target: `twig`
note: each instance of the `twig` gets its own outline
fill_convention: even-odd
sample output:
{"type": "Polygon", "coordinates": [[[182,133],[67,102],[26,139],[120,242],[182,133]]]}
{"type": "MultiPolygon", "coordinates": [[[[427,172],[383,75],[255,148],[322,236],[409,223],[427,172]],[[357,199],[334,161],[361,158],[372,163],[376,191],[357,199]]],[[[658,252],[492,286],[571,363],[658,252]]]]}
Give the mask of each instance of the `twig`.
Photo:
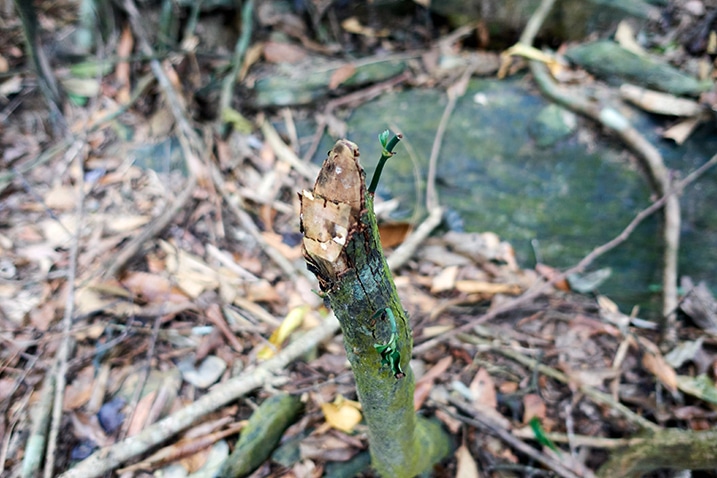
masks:
{"type": "MultiPolygon", "coordinates": [[[[647,438],[610,438],[594,436],[575,435],[569,436],[565,433],[549,432],[545,432],[545,437],[556,443],[570,443],[575,447],[583,446],[600,449],[609,449],[624,448],[640,444],[650,439],[647,438]]],[[[530,439],[535,437],[535,433],[528,427],[519,429],[515,429],[511,432],[515,437],[526,439],[530,439]]]]}
{"type": "MultiPolygon", "coordinates": [[[[38,402],[31,407],[31,425],[30,434],[25,446],[23,460],[20,474],[21,478],[33,478],[39,475],[38,471],[42,461],[43,454],[45,453],[47,441],[47,430],[51,417],[52,404],[56,382],[56,370],[54,366],[45,377],[38,402]]],[[[10,438],[10,433],[8,433],[8,441],[10,438]]]]}
{"type": "Polygon", "coordinates": [[[439,202],[436,187],[436,180],[437,162],[448,122],[458,100],[465,92],[467,83],[475,69],[475,65],[471,63],[456,82],[448,88],[448,100],[438,125],[432,146],[427,176],[426,195],[426,207],[429,212],[439,206],[439,202]]]}
{"type": "Polygon", "coordinates": [[[407,262],[413,255],[418,247],[431,233],[434,229],[440,225],[443,215],[443,209],[440,207],[435,207],[430,212],[429,216],[421,223],[419,227],[410,234],[406,239],[387,259],[389,269],[393,271],[399,268],[407,262]]]}
{"type": "MultiPolygon", "coordinates": [[[[351,107],[371,100],[392,89],[396,86],[409,80],[412,76],[411,71],[405,71],[397,76],[379,83],[374,84],[368,87],[329,101],[327,103],[319,118],[315,133],[311,144],[303,157],[303,161],[307,162],[311,160],[316,152],[322,137],[326,124],[326,118],[337,108],[346,106],[351,107]]],[[[393,126],[391,129],[396,130],[393,126]]]]}
{"type": "Polygon", "coordinates": [[[219,104],[221,121],[224,122],[225,115],[225,111],[231,107],[231,101],[239,72],[243,63],[245,54],[248,48],[252,32],[253,16],[254,0],[247,0],[242,7],[241,16],[242,25],[241,33],[237,41],[235,48],[230,71],[223,81],[219,104]]]}
{"type": "Polygon", "coordinates": [[[167,440],[188,427],[201,418],[264,384],[276,372],[335,334],[339,327],[335,318],[331,316],[323,321],[321,325],[309,331],[297,341],[290,344],[273,358],[235,378],[215,387],[208,393],[179,411],[151,425],[138,434],[96,452],[59,477],[63,478],[92,478],[100,476],[127,461],[142,454],[167,440]]]}
{"type": "Polygon", "coordinates": [[[295,154],[293,150],[286,145],[269,121],[263,118],[259,125],[266,141],[272,148],[279,160],[286,162],[290,165],[301,175],[310,181],[314,181],[319,171],[319,167],[303,161],[295,154]]]}
{"type": "Polygon", "coordinates": [[[533,287],[520,296],[492,309],[485,314],[461,326],[446,332],[415,347],[414,354],[422,353],[434,347],[438,344],[458,334],[469,330],[478,325],[525,304],[549,290],[552,285],[563,280],[569,275],[582,272],[595,260],[627,240],[638,225],[661,208],[671,196],[680,194],[684,188],[693,182],[717,163],[717,154],[706,163],[691,173],[681,181],[674,184],[672,189],[665,195],[638,213],[622,231],[611,240],[597,247],[580,260],[576,265],[557,275],[549,281],[533,287]]]}
{"type": "Polygon", "coordinates": [[[56,362],[54,395],[51,426],[49,432],[45,461],[44,478],[50,478],[54,477],[54,466],[56,459],[57,440],[59,435],[62,421],[64,396],[67,380],[68,362],[74,343],[71,333],[75,302],[75,281],[77,270],[79,243],[82,231],[82,221],[84,214],[84,184],[80,173],[76,188],[78,192],[77,214],[78,220],[70,248],[70,253],[67,276],[67,284],[68,288],[62,325],[63,329],[62,339],[58,348],[56,362]]]}
{"type": "Polygon", "coordinates": [[[559,462],[536,449],[528,445],[521,440],[517,438],[504,428],[496,423],[485,414],[463,402],[459,400],[449,397],[449,402],[476,418],[473,419],[456,414],[445,408],[444,411],[453,417],[481,429],[486,429],[495,434],[512,447],[539,462],[550,469],[557,474],[565,478],[580,478],[577,474],[565,467],[559,462]]]}

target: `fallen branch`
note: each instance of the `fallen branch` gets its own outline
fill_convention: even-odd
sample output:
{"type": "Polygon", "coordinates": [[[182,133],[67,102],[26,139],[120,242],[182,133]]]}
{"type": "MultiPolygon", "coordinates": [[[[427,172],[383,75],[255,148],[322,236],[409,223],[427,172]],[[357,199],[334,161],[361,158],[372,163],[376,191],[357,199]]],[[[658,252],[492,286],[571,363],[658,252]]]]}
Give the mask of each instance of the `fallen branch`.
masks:
{"type": "Polygon", "coordinates": [[[666,429],[651,435],[643,441],[621,449],[620,453],[614,453],[608,461],[598,471],[598,476],[605,478],[643,476],[659,469],[686,470],[701,470],[714,469],[717,464],[717,431],[713,430],[703,431],[695,431],[676,429],[666,429]]]}

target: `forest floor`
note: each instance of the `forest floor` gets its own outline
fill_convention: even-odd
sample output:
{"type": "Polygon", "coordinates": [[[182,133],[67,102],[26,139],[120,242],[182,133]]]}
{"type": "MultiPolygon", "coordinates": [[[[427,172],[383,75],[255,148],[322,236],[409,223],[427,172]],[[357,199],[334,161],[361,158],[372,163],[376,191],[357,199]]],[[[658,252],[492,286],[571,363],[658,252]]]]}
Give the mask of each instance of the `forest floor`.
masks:
{"type": "MultiPolygon", "coordinates": [[[[397,16],[353,16],[337,5],[298,11],[265,8],[282,2],[260,2],[249,19],[231,8],[200,13],[191,29],[191,10],[174,7],[167,27],[152,6],[133,16],[131,0],[117,7],[104,42],[91,57],[111,61],[77,64],[90,54],[69,51],[66,40],[80,30],[76,7],[40,1],[35,12],[50,65],[65,93],[52,109],[52,79],[46,95],[23,45],[23,24],[9,2],[0,14],[0,145],[0,477],[58,475],[105,447],[111,460],[94,468],[92,476],[148,476],[163,468],[166,476],[207,476],[232,448],[247,419],[266,398],[282,391],[301,397],[304,411],[283,436],[280,451],[263,461],[251,477],[355,476],[336,464],[358,463],[369,445],[342,341],[302,257],[298,192],[312,187],[319,167],[308,161],[323,134],[350,137],[342,120],[351,106],[397,88],[440,88],[455,96],[477,67],[470,59],[477,55],[509,75],[526,69],[527,59],[501,60],[505,39],[492,39],[484,22],[455,29],[417,4],[397,16]],[[280,88],[259,102],[252,91],[288,62],[298,69],[339,60],[324,86],[309,88],[310,101],[282,106],[280,88]],[[415,54],[405,71],[354,87],[345,85],[362,58],[410,51],[415,54]],[[158,420],[175,430],[134,451],[126,451],[129,437],[155,430],[158,420]],[[209,405],[200,399],[227,382],[243,384],[228,403],[209,405]],[[299,136],[295,122],[308,117],[317,125],[312,135],[299,136]],[[237,84],[221,82],[235,58],[237,84]],[[180,414],[192,404],[206,406],[191,419],[180,414]],[[438,69],[439,59],[459,60],[452,69],[438,69]],[[168,31],[175,35],[160,46],[158,36],[168,31]]],[[[607,460],[669,429],[684,431],[687,442],[717,424],[717,304],[704,284],[681,291],[679,310],[666,331],[619,309],[607,296],[577,293],[564,273],[543,264],[531,269],[519,266],[510,245],[491,232],[467,233],[439,227],[440,205],[428,199],[428,210],[439,213],[411,224],[384,222],[382,236],[404,306],[411,317],[415,348],[412,366],[417,378],[415,410],[438,418],[455,437],[456,453],[435,468],[434,476],[593,476],[607,462],[616,475],[639,463],[645,473],[662,474],[640,461],[654,451],[621,464],[607,460]],[[423,225],[434,233],[410,249],[400,245],[423,225]]],[[[713,16],[699,0],[663,8],[663,18],[645,26],[654,39],[676,42],[713,16]]],[[[703,59],[711,79],[712,57],[693,43],[666,59],[678,65],[703,59]]],[[[588,81],[588,75],[564,64],[561,68],[566,81],[588,81]]],[[[688,468],[674,449],[674,461],[662,467],[688,468]]],[[[717,470],[717,462],[692,459],[692,464],[717,470]]],[[[572,271],[582,272],[593,255],[572,271]]],[[[376,200],[382,212],[393,204],[376,200]]],[[[708,27],[704,45],[715,35],[708,27]]]]}

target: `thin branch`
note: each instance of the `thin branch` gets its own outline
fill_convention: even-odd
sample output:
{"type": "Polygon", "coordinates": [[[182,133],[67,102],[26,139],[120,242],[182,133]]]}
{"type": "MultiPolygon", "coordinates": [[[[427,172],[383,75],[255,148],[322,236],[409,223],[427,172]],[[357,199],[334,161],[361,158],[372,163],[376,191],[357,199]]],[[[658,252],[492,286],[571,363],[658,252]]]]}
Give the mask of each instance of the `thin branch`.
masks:
{"type": "Polygon", "coordinates": [[[435,207],[428,216],[406,239],[387,259],[387,262],[390,270],[394,271],[406,263],[413,255],[420,244],[440,225],[443,215],[443,209],[440,207],[435,207]]]}
{"type": "Polygon", "coordinates": [[[301,160],[291,148],[285,144],[275,129],[268,120],[262,119],[259,126],[264,136],[265,140],[272,148],[279,159],[287,163],[293,168],[302,176],[310,181],[314,181],[319,171],[319,167],[308,162],[301,160]]]}
{"type": "Polygon", "coordinates": [[[445,107],[438,125],[432,146],[427,176],[426,197],[426,210],[432,211],[439,206],[439,200],[436,185],[437,163],[448,122],[456,105],[457,101],[465,92],[468,81],[475,70],[476,65],[470,64],[466,69],[458,80],[448,88],[448,101],[445,107]]]}
{"type": "MultiPolygon", "coordinates": [[[[650,438],[609,438],[596,436],[574,435],[570,436],[566,433],[550,432],[545,432],[545,437],[556,443],[572,444],[572,446],[578,447],[582,446],[599,449],[611,449],[624,448],[643,443],[650,438]]],[[[514,429],[512,433],[515,437],[526,439],[530,439],[535,437],[534,431],[528,427],[518,429],[514,429]]]]}
{"type": "Polygon", "coordinates": [[[268,243],[251,217],[241,206],[236,204],[236,199],[241,200],[241,198],[233,198],[229,193],[219,170],[214,166],[210,164],[210,173],[214,182],[215,186],[223,198],[231,213],[238,219],[242,226],[257,242],[267,256],[275,262],[282,270],[286,274],[291,278],[296,277],[298,273],[297,268],[278,250],[268,243]]]}
{"type": "MultiPolygon", "coordinates": [[[[183,102],[177,93],[159,61],[152,58],[150,66],[166,98],[168,106],[173,115],[179,130],[177,136],[189,173],[189,177],[179,196],[172,202],[170,207],[161,215],[147,226],[125,246],[114,258],[103,275],[108,278],[116,275],[140,250],[145,242],[161,233],[171,222],[174,217],[187,205],[199,180],[200,159],[206,150],[206,146],[192,127],[187,119],[185,106],[183,102]]],[[[140,15],[133,0],[124,0],[123,6],[128,15],[133,30],[137,37],[139,46],[147,56],[154,58],[154,51],[149,43],[145,32],[141,24],[140,15]]]]}
{"type": "Polygon", "coordinates": [[[230,71],[223,80],[219,104],[221,121],[223,122],[225,117],[225,112],[230,108],[236,82],[242,65],[244,61],[245,54],[249,46],[252,32],[254,0],[247,0],[242,7],[241,16],[242,26],[240,35],[237,41],[235,48],[230,71]]]}
{"type": "Polygon", "coordinates": [[[71,333],[75,302],[75,282],[77,271],[79,244],[82,232],[84,211],[84,184],[80,173],[76,187],[78,191],[77,216],[78,220],[70,248],[70,253],[67,276],[67,284],[68,288],[62,324],[63,329],[62,338],[58,348],[56,361],[54,395],[51,423],[45,460],[44,477],[49,478],[54,477],[54,467],[56,459],[57,442],[62,422],[64,395],[67,382],[68,361],[74,345],[74,341],[71,333]]]}

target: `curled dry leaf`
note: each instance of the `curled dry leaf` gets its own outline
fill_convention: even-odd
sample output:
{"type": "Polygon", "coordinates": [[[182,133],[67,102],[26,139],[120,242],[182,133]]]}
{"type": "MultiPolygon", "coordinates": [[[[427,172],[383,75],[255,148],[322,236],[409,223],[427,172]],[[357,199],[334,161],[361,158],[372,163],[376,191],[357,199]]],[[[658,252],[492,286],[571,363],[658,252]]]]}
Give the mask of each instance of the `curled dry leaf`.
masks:
{"type": "Polygon", "coordinates": [[[354,75],[356,68],[353,63],[349,63],[340,67],[333,72],[330,77],[328,86],[331,90],[335,89],[354,75]]]}
{"type": "Polygon", "coordinates": [[[299,306],[290,311],[277,329],[272,334],[269,340],[270,345],[265,345],[258,353],[258,358],[262,360],[268,359],[274,356],[277,351],[280,350],[282,345],[295,330],[302,325],[305,316],[309,310],[309,306],[299,306]]]}
{"type": "Polygon", "coordinates": [[[667,389],[674,393],[677,389],[678,384],[677,375],[673,368],[666,361],[655,344],[643,337],[638,337],[639,344],[645,349],[642,358],[642,365],[655,376],[667,389]]]}
{"type": "Polygon", "coordinates": [[[327,403],[321,404],[321,408],[327,422],[332,428],[349,433],[353,431],[355,427],[362,419],[361,406],[359,402],[346,399],[340,395],[331,403],[327,403]]]}

